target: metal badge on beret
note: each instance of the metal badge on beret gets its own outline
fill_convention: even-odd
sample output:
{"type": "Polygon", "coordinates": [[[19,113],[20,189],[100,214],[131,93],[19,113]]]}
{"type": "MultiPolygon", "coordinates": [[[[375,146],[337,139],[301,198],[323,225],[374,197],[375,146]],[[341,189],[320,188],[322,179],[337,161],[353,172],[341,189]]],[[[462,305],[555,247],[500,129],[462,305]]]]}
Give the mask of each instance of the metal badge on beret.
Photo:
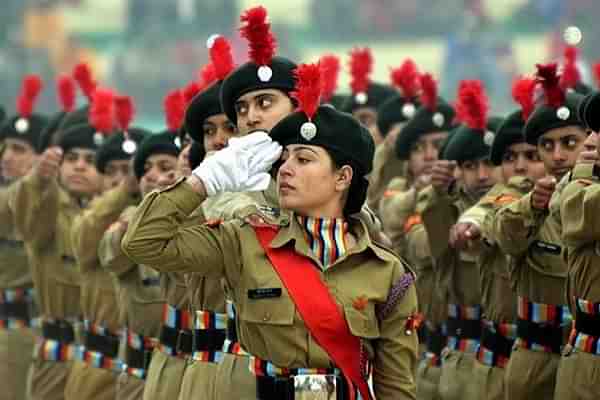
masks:
{"type": "Polygon", "coordinates": [[[434,124],[434,125],[440,128],[444,125],[445,121],[445,118],[443,114],[439,112],[437,112],[433,115],[432,120],[434,124]]]}
{"type": "Polygon", "coordinates": [[[367,93],[363,92],[360,92],[355,95],[355,99],[356,103],[363,105],[367,103],[368,99],[368,97],[367,93]]]}
{"type": "Polygon", "coordinates": [[[310,141],[316,136],[317,132],[317,127],[314,123],[309,121],[310,122],[307,122],[303,123],[300,129],[300,133],[303,138],[308,141],[310,141]]]}
{"type": "Polygon", "coordinates": [[[25,118],[20,118],[15,121],[15,122],[14,126],[17,132],[21,134],[25,134],[29,129],[30,123],[29,125],[29,121],[25,118]]]}
{"type": "Polygon", "coordinates": [[[416,108],[414,104],[412,103],[405,103],[402,108],[402,113],[404,117],[408,119],[412,119],[416,111],[416,108]]]}
{"type": "Polygon", "coordinates": [[[93,136],[93,140],[96,146],[100,146],[103,144],[104,140],[104,135],[100,132],[95,132],[93,136]]]}
{"type": "Polygon", "coordinates": [[[122,146],[121,146],[123,151],[128,154],[134,154],[137,149],[137,145],[134,141],[130,139],[126,139],[122,144],[122,146]]]}
{"type": "Polygon", "coordinates": [[[174,142],[175,145],[180,149],[181,149],[182,145],[181,139],[179,137],[175,137],[173,142],[174,142]]]}
{"type": "Polygon", "coordinates": [[[488,130],[489,131],[485,131],[484,135],[483,140],[486,146],[490,147],[492,146],[495,139],[495,134],[492,132],[488,130]]]}
{"type": "Polygon", "coordinates": [[[273,72],[271,68],[270,67],[265,65],[258,68],[257,73],[258,78],[263,82],[269,82],[273,76],[273,72]]]}
{"type": "Polygon", "coordinates": [[[568,107],[564,106],[561,107],[556,110],[556,115],[558,119],[565,121],[569,119],[571,113],[568,107]]]}

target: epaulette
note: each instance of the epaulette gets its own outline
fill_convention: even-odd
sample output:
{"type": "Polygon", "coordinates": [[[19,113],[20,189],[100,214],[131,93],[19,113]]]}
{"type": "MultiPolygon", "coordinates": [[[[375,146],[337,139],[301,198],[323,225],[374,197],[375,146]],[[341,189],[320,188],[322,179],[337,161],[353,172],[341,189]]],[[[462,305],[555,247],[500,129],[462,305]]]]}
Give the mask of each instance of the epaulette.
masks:
{"type": "Polygon", "coordinates": [[[262,205],[252,205],[244,208],[237,213],[237,218],[242,221],[242,224],[249,224],[254,227],[267,226],[279,227],[284,226],[288,226],[290,222],[289,219],[289,215],[277,207],[273,207],[262,205]]]}

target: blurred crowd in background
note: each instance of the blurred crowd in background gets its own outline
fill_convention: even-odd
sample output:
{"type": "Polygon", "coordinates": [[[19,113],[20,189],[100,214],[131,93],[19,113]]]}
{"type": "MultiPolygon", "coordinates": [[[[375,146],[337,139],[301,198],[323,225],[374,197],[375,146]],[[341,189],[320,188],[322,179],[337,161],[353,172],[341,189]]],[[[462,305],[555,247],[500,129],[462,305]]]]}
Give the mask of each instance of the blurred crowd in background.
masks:
{"type": "MultiPolygon", "coordinates": [[[[600,33],[600,26],[595,22],[600,16],[600,0],[244,0],[3,0],[0,15],[0,102],[10,111],[24,73],[38,73],[50,86],[58,74],[69,72],[78,61],[89,62],[102,83],[135,98],[138,118],[151,125],[162,122],[162,99],[167,91],[192,80],[207,60],[206,40],[211,34],[218,33],[230,37],[238,64],[245,60],[245,44],[232,32],[238,24],[237,18],[241,10],[252,5],[263,4],[269,8],[279,47],[278,53],[296,60],[313,61],[324,52],[332,52],[343,56],[354,46],[371,46],[375,57],[375,80],[387,83],[389,67],[396,66],[406,57],[411,57],[425,69],[439,75],[443,96],[453,99],[460,78],[483,79],[495,107],[509,107],[511,101],[508,91],[510,81],[521,73],[531,72],[535,61],[560,59],[562,50],[560,36],[567,25],[577,25],[583,32],[582,63],[590,64],[600,59],[600,42],[593,39],[600,33]]],[[[40,101],[40,111],[54,112],[58,108],[52,90],[46,90],[40,101]]],[[[595,86],[589,66],[581,65],[585,81],[595,86]]],[[[348,81],[341,77],[341,93],[348,81]]]]}

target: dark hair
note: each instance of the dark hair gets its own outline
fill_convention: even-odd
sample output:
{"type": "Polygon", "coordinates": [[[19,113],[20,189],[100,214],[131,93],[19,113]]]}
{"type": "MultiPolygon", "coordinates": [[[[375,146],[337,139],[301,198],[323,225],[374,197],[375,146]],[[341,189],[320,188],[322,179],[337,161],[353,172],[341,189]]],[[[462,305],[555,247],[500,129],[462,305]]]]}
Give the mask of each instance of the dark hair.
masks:
{"type": "Polygon", "coordinates": [[[362,208],[366,200],[369,182],[364,176],[363,172],[356,162],[340,152],[329,148],[324,148],[331,158],[336,169],[339,169],[347,164],[353,169],[353,175],[348,192],[346,203],[344,206],[343,212],[346,217],[359,212],[362,208]]]}

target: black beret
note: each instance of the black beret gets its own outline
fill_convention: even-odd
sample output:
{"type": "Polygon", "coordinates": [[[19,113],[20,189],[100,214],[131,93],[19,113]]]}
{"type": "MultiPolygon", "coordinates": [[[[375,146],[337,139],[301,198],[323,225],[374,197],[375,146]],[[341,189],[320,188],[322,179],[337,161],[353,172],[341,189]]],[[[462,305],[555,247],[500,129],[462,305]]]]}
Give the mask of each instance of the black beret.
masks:
{"type": "Polygon", "coordinates": [[[337,110],[331,106],[326,105],[319,107],[315,115],[312,119],[312,125],[316,129],[310,129],[310,125],[304,125],[308,120],[305,114],[301,112],[295,112],[281,121],[271,130],[270,135],[273,140],[284,146],[291,144],[301,144],[319,146],[340,156],[353,167],[354,176],[345,210],[345,214],[353,214],[360,210],[366,198],[366,188],[368,184],[365,176],[371,172],[375,149],[373,140],[368,130],[351,115],[337,110]]]}
{"type": "Polygon", "coordinates": [[[406,122],[407,121],[414,117],[420,104],[417,98],[409,99],[399,95],[394,95],[386,100],[378,109],[377,124],[379,130],[382,136],[386,137],[394,124],[406,122]]]}
{"type": "Polygon", "coordinates": [[[528,119],[525,125],[524,132],[526,142],[533,145],[537,145],[538,139],[545,133],[553,129],[569,126],[583,126],[579,120],[578,115],[578,105],[584,97],[572,91],[566,94],[566,99],[563,106],[556,108],[543,104],[538,105],[528,119]]]}
{"type": "Polygon", "coordinates": [[[180,149],[176,144],[177,136],[172,132],[166,131],[161,133],[148,136],[141,142],[134,157],[134,172],[138,180],[142,178],[144,174],[144,165],[146,161],[151,155],[158,154],[165,154],[172,155],[176,157],[179,155],[180,149]]]}
{"type": "Polygon", "coordinates": [[[341,109],[347,100],[349,96],[348,94],[336,94],[331,97],[331,98],[327,103],[333,106],[337,109],[341,109]]]}
{"type": "Polygon", "coordinates": [[[203,125],[207,118],[223,113],[219,97],[222,84],[222,81],[217,81],[207,89],[197,94],[192,100],[186,110],[184,124],[185,129],[192,139],[196,141],[203,141],[203,125]]]}
{"type": "Polygon", "coordinates": [[[450,131],[455,128],[454,120],[455,116],[455,110],[446,102],[440,97],[435,112],[425,106],[418,109],[415,115],[402,129],[397,139],[395,147],[397,157],[402,160],[408,160],[412,146],[418,141],[421,136],[429,133],[450,131]]]}
{"type": "Polygon", "coordinates": [[[37,153],[38,151],[38,143],[43,130],[48,122],[48,119],[44,116],[35,113],[26,118],[16,115],[9,118],[2,123],[0,130],[0,142],[7,138],[14,138],[22,140],[30,144],[37,153]]]}
{"type": "Polygon", "coordinates": [[[57,133],[60,126],[67,113],[63,111],[60,111],[53,115],[45,126],[40,135],[37,145],[38,152],[41,153],[49,147],[55,144],[57,139],[55,134],[57,133]]]}
{"type": "Polygon", "coordinates": [[[240,97],[249,92],[264,89],[278,89],[286,93],[293,91],[295,86],[294,70],[296,69],[296,64],[286,58],[280,57],[273,57],[270,67],[272,74],[269,80],[262,81],[259,77],[259,66],[253,62],[248,62],[235,69],[222,83],[220,94],[220,100],[222,109],[229,119],[235,124],[237,124],[237,116],[235,110],[235,103],[240,97]]]}
{"type": "Polygon", "coordinates": [[[387,85],[376,83],[371,83],[368,88],[366,94],[366,98],[364,98],[364,93],[355,94],[348,96],[342,108],[343,111],[351,113],[360,108],[369,107],[376,110],[389,98],[398,94],[397,90],[387,85]]]}
{"type": "Polygon", "coordinates": [[[58,141],[57,145],[61,147],[64,153],[65,153],[74,148],[81,148],[95,150],[99,148],[98,132],[93,126],[86,124],[80,124],[78,125],[74,125],[62,132],[58,141]]]}
{"type": "Polygon", "coordinates": [[[491,145],[493,144],[495,135],[503,119],[496,117],[490,117],[486,126],[487,130],[485,131],[473,129],[464,124],[458,127],[452,137],[447,143],[441,156],[440,159],[453,160],[459,163],[467,161],[476,160],[490,156],[491,145]]]}
{"type": "Polygon", "coordinates": [[[192,141],[191,147],[188,156],[189,163],[192,170],[199,166],[205,157],[206,153],[204,147],[203,142],[192,141]]]}
{"type": "MultiPolygon", "coordinates": [[[[109,136],[99,148],[96,155],[96,167],[99,172],[103,174],[108,163],[113,160],[127,160],[132,157],[137,148],[128,149],[124,148],[125,138],[124,134],[120,131],[109,136]]],[[[139,145],[146,136],[151,134],[150,132],[139,128],[130,128],[128,131],[129,138],[138,145],[139,145]]]]}
{"type": "Polygon", "coordinates": [[[491,162],[495,165],[501,165],[503,157],[507,149],[513,144],[525,142],[523,131],[525,124],[521,110],[516,110],[507,116],[502,122],[495,136],[490,155],[491,162]]]}

